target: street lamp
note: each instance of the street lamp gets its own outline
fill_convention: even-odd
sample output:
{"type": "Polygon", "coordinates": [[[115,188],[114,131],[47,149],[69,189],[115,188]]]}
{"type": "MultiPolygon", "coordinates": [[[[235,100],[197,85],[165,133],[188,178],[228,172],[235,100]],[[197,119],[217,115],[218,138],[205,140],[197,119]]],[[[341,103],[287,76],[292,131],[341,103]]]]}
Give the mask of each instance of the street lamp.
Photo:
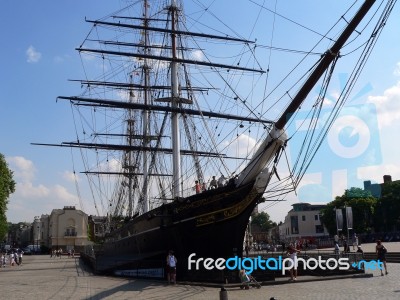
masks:
{"type": "Polygon", "coordinates": [[[38,252],[39,238],[40,230],[39,232],[40,226],[37,226],[37,236],[36,251],[34,252],[38,252]]]}

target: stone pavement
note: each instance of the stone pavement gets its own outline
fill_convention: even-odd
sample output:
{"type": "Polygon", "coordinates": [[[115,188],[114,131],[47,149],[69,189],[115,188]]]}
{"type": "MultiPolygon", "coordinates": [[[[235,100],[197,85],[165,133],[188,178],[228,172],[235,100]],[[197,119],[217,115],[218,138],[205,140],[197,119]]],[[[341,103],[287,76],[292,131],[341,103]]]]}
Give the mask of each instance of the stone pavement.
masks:
{"type": "MultiPolygon", "coordinates": [[[[0,268],[0,299],[93,299],[151,299],[155,300],[162,299],[220,299],[220,288],[179,284],[172,286],[159,281],[145,280],[140,280],[92,275],[88,269],[82,264],[78,258],[51,258],[47,256],[24,256],[23,266],[0,268]]],[[[272,285],[267,285],[258,289],[242,290],[236,287],[227,289],[227,299],[269,299],[273,297],[277,299],[394,299],[400,299],[400,264],[388,264],[389,275],[381,277],[379,270],[367,271],[368,277],[338,277],[334,280],[330,277],[299,277],[297,282],[289,283],[285,280],[272,285]]],[[[385,244],[390,251],[399,251],[400,244],[389,243],[385,244]]],[[[364,249],[370,246],[364,244],[364,249]]]]}

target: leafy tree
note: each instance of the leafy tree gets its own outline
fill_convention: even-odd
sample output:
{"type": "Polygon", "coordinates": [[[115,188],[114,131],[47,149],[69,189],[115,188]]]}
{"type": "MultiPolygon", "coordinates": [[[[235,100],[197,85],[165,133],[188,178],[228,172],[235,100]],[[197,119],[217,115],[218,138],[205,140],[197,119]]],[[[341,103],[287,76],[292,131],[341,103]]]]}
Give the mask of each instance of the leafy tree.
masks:
{"type": "Polygon", "coordinates": [[[349,204],[352,208],[353,216],[353,228],[354,232],[363,233],[371,232],[373,225],[373,217],[376,209],[377,199],[372,197],[366,198],[356,198],[351,200],[349,204]]]}
{"type": "MultiPolygon", "coordinates": [[[[348,206],[352,207],[353,215],[353,231],[359,233],[370,232],[373,225],[373,218],[377,202],[376,198],[372,197],[370,192],[359,188],[353,187],[345,191],[345,193],[341,196],[337,196],[334,201],[327,204],[326,208],[321,210],[322,216],[322,220],[328,231],[331,235],[336,234],[337,230],[336,221],[336,213],[335,209],[339,209],[348,206]]],[[[345,213],[343,210],[343,231],[347,232],[347,222],[345,213]]]]}
{"type": "Polygon", "coordinates": [[[7,209],[8,199],[11,194],[15,192],[15,188],[16,184],[13,178],[13,173],[8,167],[8,165],[3,154],[0,154],[0,239],[2,240],[7,232],[7,228],[8,228],[7,224],[6,213],[7,209]]]}
{"type": "Polygon", "coordinates": [[[5,214],[0,214],[0,242],[3,242],[6,234],[8,231],[8,225],[7,221],[6,216],[5,214]]]}
{"type": "Polygon", "coordinates": [[[345,203],[342,197],[337,196],[334,201],[331,202],[327,204],[325,208],[321,209],[321,213],[322,217],[321,218],[322,222],[327,229],[330,234],[332,235],[336,234],[337,230],[336,219],[336,214],[335,209],[340,208],[338,207],[343,207],[345,203]]]}
{"type": "Polygon", "coordinates": [[[376,232],[383,231],[393,231],[400,230],[400,182],[396,181],[397,182],[392,182],[384,183],[382,191],[382,197],[378,200],[377,205],[375,217],[376,232]]]}
{"type": "Polygon", "coordinates": [[[270,216],[265,212],[261,212],[252,216],[252,224],[258,225],[263,232],[269,231],[269,230],[275,226],[276,226],[276,224],[270,220],[270,216]]]}

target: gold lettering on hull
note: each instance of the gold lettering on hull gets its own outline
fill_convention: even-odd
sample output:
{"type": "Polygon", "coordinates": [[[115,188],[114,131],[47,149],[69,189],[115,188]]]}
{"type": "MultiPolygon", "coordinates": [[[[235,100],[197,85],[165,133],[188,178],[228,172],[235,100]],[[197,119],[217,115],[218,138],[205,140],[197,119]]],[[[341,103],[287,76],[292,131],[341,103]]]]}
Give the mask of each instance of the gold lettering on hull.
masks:
{"type": "Polygon", "coordinates": [[[259,193],[257,193],[255,189],[252,189],[250,193],[239,203],[227,208],[200,216],[196,218],[196,226],[202,226],[213,223],[223,221],[227,219],[234,218],[240,214],[252,203],[259,193]]]}

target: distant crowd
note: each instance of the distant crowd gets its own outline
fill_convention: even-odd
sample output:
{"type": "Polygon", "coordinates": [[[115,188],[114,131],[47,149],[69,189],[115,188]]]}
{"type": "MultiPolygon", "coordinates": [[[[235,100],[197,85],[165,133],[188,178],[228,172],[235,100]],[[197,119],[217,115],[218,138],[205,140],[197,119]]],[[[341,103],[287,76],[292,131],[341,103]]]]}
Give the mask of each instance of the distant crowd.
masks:
{"type": "Polygon", "coordinates": [[[11,249],[7,251],[8,250],[3,250],[1,254],[1,268],[5,268],[8,264],[11,267],[17,266],[21,266],[22,264],[22,260],[24,252],[21,249],[17,248],[15,249],[11,249]]]}

